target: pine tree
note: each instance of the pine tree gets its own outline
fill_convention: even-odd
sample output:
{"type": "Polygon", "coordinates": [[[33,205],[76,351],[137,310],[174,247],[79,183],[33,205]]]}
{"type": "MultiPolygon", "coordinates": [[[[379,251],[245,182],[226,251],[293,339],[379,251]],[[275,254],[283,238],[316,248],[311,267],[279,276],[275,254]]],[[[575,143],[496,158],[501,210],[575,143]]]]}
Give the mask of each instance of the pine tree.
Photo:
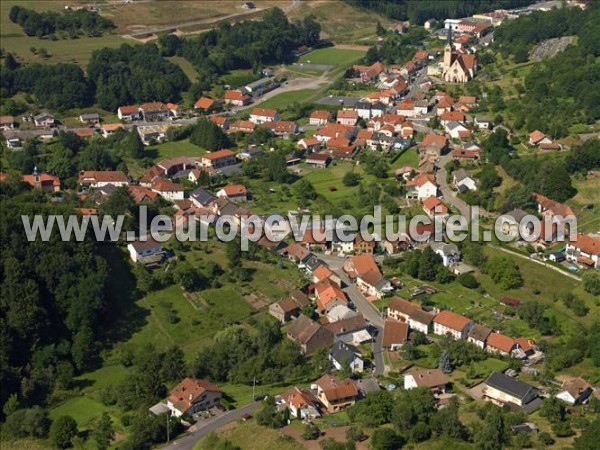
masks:
{"type": "Polygon", "coordinates": [[[450,355],[448,351],[444,350],[440,356],[439,361],[439,369],[441,369],[443,373],[451,373],[452,371],[452,363],[450,355]]]}
{"type": "Polygon", "coordinates": [[[107,412],[104,412],[101,417],[97,425],[92,433],[92,435],[96,443],[98,450],[105,450],[109,447],[110,443],[114,436],[114,430],[111,418],[107,412]]]}

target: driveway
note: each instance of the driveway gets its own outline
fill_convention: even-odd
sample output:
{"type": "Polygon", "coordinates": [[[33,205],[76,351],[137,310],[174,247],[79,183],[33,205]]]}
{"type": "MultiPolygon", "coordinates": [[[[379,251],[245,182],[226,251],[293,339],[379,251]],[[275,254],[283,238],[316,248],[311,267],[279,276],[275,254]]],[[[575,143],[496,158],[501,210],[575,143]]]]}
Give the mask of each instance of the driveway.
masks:
{"type": "Polygon", "coordinates": [[[167,445],[161,448],[164,450],[192,450],[199,440],[223,426],[235,421],[239,420],[246,414],[250,414],[260,407],[261,402],[255,402],[243,407],[227,412],[220,416],[216,417],[211,421],[199,422],[196,425],[200,427],[198,430],[167,445]]]}

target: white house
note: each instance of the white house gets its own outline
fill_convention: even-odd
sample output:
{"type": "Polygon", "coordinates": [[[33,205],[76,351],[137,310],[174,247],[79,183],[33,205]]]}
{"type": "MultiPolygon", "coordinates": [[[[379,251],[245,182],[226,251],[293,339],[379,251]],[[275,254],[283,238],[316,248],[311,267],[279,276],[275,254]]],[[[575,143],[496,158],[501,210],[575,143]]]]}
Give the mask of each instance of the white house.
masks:
{"type": "Polygon", "coordinates": [[[454,263],[460,261],[461,254],[456,244],[450,243],[437,242],[433,242],[431,245],[432,250],[441,257],[444,266],[448,267],[454,263]]]}
{"type": "Polygon", "coordinates": [[[470,136],[470,130],[462,124],[456,121],[448,121],[444,126],[445,130],[451,137],[455,139],[459,139],[470,136]]]}
{"type": "Polygon", "coordinates": [[[151,257],[157,255],[161,255],[164,253],[162,244],[158,242],[151,238],[149,238],[145,241],[136,241],[129,243],[127,247],[131,258],[133,262],[143,262],[145,257],[151,257]]]}
{"type": "Polygon", "coordinates": [[[310,114],[309,119],[309,124],[315,126],[324,126],[329,122],[331,115],[329,111],[323,110],[315,110],[310,114]]]}
{"type": "Polygon", "coordinates": [[[364,369],[364,362],[357,347],[339,340],[329,351],[329,359],[337,370],[341,370],[346,368],[350,369],[352,373],[361,373],[364,369]]]}
{"type": "Polygon", "coordinates": [[[273,109],[258,108],[254,108],[251,112],[249,119],[251,123],[260,124],[269,122],[278,121],[279,120],[279,116],[277,111],[273,109]]]}
{"type": "Polygon", "coordinates": [[[182,186],[163,178],[159,178],[152,182],[151,189],[154,193],[155,192],[167,200],[171,201],[184,200],[184,190],[182,186]]]}
{"type": "Polygon", "coordinates": [[[466,170],[461,168],[453,172],[453,183],[456,188],[460,192],[465,192],[468,190],[477,190],[477,180],[469,174],[466,170]]]}
{"type": "Polygon", "coordinates": [[[185,414],[191,415],[200,411],[206,410],[219,404],[219,400],[223,397],[223,392],[216,386],[205,380],[189,378],[186,378],[171,390],[167,402],[167,406],[171,411],[172,415],[179,417],[185,414]]]}
{"type": "Polygon", "coordinates": [[[568,242],[566,246],[566,257],[568,261],[575,262],[586,265],[592,268],[600,269],[600,240],[579,232],[574,240],[568,242]]]}
{"type": "Polygon", "coordinates": [[[578,377],[564,382],[560,390],[556,395],[556,397],[571,405],[579,405],[589,398],[593,391],[593,387],[582,378],[578,377]]]}
{"type": "Polygon", "coordinates": [[[141,113],[138,106],[122,106],[118,108],[117,115],[120,120],[126,121],[141,120],[141,113]]]}
{"type": "Polygon", "coordinates": [[[429,197],[437,197],[438,186],[435,183],[435,176],[432,174],[427,174],[423,173],[418,175],[411,180],[406,183],[407,190],[406,194],[407,198],[416,198],[420,200],[425,199],[429,197]]]}
{"type": "Polygon", "coordinates": [[[437,393],[444,393],[449,382],[447,376],[443,373],[441,369],[426,369],[424,370],[419,370],[409,373],[404,376],[404,389],[408,390],[422,387],[426,387],[437,393]]]}
{"type": "Polygon", "coordinates": [[[128,185],[129,183],[129,178],[124,172],[120,171],[81,171],[79,175],[78,181],[80,185],[87,186],[94,188],[104,187],[105,186],[110,185],[118,187],[128,185]]]}
{"type": "Polygon", "coordinates": [[[475,323],[471,319],[448,310],[443,310],[435,316],[433,320],[434,326],[434,333],[438,335],[449,335],[456,339],[466,339],[468,333],[475,323]]]}

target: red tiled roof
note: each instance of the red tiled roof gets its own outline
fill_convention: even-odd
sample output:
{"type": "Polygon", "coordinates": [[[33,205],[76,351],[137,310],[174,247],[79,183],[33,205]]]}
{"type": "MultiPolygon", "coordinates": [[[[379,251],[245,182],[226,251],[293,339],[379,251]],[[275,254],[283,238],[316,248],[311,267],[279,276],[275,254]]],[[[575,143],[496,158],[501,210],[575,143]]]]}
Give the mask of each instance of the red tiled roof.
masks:
{"type": "Polygon", "coordinates": [[[207,97],[202,97],[198,99],[194,105],[195,108],[200,109],[208,110],[214,106],[215,102],[214,100],[207,97]]]}
{"type": "Polygon", "coordinates": [[[315,110],[309,115],[310,119],[328,120],[330,116],[329,112],[325,110],[315,110]]]}
{"type": "Polygon", "coordinates": [[[79,175],[79,183],[107,182],[128,182],[129,180],[128,176],[124,172],[120,171],[81,171],[79,175]]]}
{"type": "Polygon", "coordinates": [[[434,318],[434,322],[451,329],[458,331],[462,331],[468,324],[472,322],[471,319],[461,315],[448,310],[443,310],[434,318]]]}
{"type": "Polygon", "coordinates": [[[515,343],[514,339],[496,332],[491,332],[486,341],[486,345],[491,348],[499,350],[506,353],[510,353],[514,347],[515,343]]]}
{"type": "Polygon", "coordinates": [[[578,233],[576,238],[568,243],[578,248],[582,251],[589,254],[596,255],[600,255],[600,239],[593,238],[582,233],[578,233]]]}
{"type": "Polygon", "coordinates": [[[205,380],[186,378],[171,390],[169,398],[169,401],[175,405],[180,411],[185,412],[192,406],[193,402],[206,392],[210,392],[221,393],[222,391],[216,386],[205,380]]]}
{"type": "Polygon", "coordinates": [[[383,341],[382,343],[384,347],[389,347],[394,344],[401,344],[407,341],[408,337],[408,324],[405,322],[394,320],[389,319],[384,321],[384,330],[383,341]]]}
{"type": "Polygon", "coordinates": [[[243,185],[239,184],[237,185],[228,185],[222,188],[222,189],[228,197],[229,196],[243,195],[247,194],[247,188],[243,185]]]}
{"type": "Polygon", "coordinates": [[[132,114],[140,112],[138,106],[132,105],[134,106],[123,106],[119,107],[120,112],[123,114],[132,114]]]}
{"type": "Polygon", "coordinates": [[[530,139],[534,144],[542,140],[547,137],[545,134],[538,130],[536,130],[529,135],[530,139]]]}
{"type": "Polygon", "coordinates": [[[203,159],[211,160],[216,160],[222,158],[235,156],[234,152],[228,149],[224,149],[216,151],[209,153],[208,153],[202,156],[203,159]]]}
{"type": "Polygon", "coordinates": [[[273,109],[257,108],[253,108],[250,115],[255,116],[268,117],[272,118],[276,116],[277,114],[277,110],[273,109]]]}

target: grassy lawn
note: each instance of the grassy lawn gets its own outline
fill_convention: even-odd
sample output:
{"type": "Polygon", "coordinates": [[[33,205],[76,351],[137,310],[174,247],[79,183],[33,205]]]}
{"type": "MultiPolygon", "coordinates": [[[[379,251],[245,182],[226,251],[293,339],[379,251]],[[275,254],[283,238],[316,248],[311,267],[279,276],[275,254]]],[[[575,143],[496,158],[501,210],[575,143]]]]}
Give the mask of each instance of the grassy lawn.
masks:
{"type": "MultiPolygon", "coordinates": [[[[234,425],[223,428],[216,433],[219,437],[230,442],[234,446],[247,450],[277,449],[278,450],[299,450],[305,448],[288,436],[284,435],[282,431],[260,426],[253,419],[245,422],[240,422],[234,425]]],[[[194,448],[194,450],[212,450],[213,447],[206,447],[206,441],[211,438],[203,438],[194,448]]]]}
{"type": "Polygon", "coordinates": [[[163,159],[181,156],[200,156],[206,153],[207,151],[198,146],[189,142],[189,138],[181,141],[169,141],[153,146],[146,148],[150,152],[154,152],[154,158],[157,162],[163,159]]]}
{"type": "Polygon", "coordinates": [[[291,104],[296,103],[305,102],[313,97],[317,97],[319,91],[311,89],[299,89],[301,90],[290,91],[279,94],[265,101],[260,103],[260,108],[267,108],[282,109],[287,107],[291,104]]]}
{"type": "Polygon", "coordinates": [[[413,147],[404,151],[390,166],[391,171],[393,176],[395,170],[404,166],[408,165],[412,166],[416,168],[418,167],[419,158],[417,152],[413,147]]]}
{"type": "Polygon", "coordinates": [[[61,39],[54,41],[47,39],[43,40],[25,35],[20,26],[11,22],[8,17],[11,6],[18,5],[38,11],[60,11],[64,9],[65,3],[53,1],[27,1],[3,0],[0,4],[0,22],[2,47],[5,51],[15,53],[19,60],[26,62],[46,62],[54,64],[61,62],[73,62],[80,65],[85,69],[93,51],[106,47],[114,48],[128,42],[133,45],[135,41],[128,41],[121,37],[116,35],[105,34],[100,38],[81,37],[77,39],[61,39]],[[46,59],[34,54],[30,51],[30,47],[45,48],[51,56],[46,59]]]}
{"type": "Polygon", "coordinates": [[[80,396],[67,401],[50,411],[50,418],[54,420],[63,415],[71,415],[77,422],[79,430],[83,430],[92,425],[93,421],[100,417],[103,412],[107,411],[107,407],[98,401],[86,396],[80,396]]]}
{"type": "Polygon", "coordinates": [[[578,228],[585,232],[597,232],[600,227],[600,178],[596,177],[595,178],[579,179],[574,179],[573,184],[577,191],[576,196],[568,202],[576,207],[576,212],[578,219],[578,228]],[[582,209],[581,207],[590,204],[594,205],[594,209],[582,209]]]}
{"type": "Polygon", "coordinates": [[[362,58],[365,52],[359,50],[341,49],[333,47],[318,49],[304,55],[299,58],[299,62],[304,63],[319,64],[341,66],[349,66],[362,58]]]}
{"type": "Polygon", "coordinates": [[[166,59],[175,64],[179,66],[190,80],[192,82],[198,81],[199,75],[196,70],[189,61],[179,56],[173,56],[166,59]]]}

